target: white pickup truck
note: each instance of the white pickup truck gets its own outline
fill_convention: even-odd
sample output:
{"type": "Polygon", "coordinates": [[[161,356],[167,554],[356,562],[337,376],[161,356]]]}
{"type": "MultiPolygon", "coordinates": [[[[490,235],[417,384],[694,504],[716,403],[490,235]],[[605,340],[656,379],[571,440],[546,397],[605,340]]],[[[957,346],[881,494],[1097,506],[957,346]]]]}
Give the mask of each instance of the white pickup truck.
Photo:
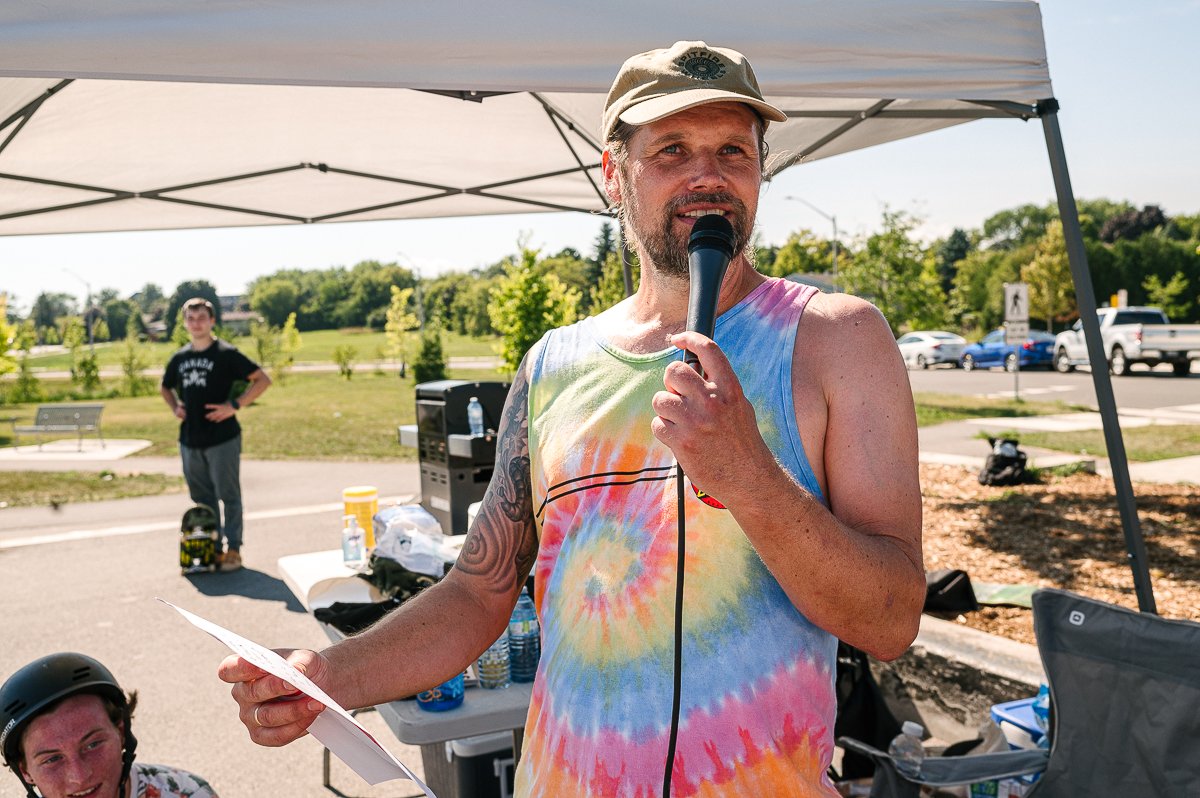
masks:
{"type": "MultiPolygon", "coordinates": [[[[1130,366],[1135,363],[1144,363],[1152,368],[1161,363],[1171,363],[1175,376],[1187,376],[1190,372],[1191,360],[1200,359],[1200,324],[1171,324],[1162,309],[1151,307],[1136,307],[1114,308],[1108,307],[1098,309],[1101,336],[1107,361],[1112,374],[1119,376],[1128,374],[1130,366]]],[[[1056,335],[1054,347],[1054,366],[1060,373],[1072,371],[1076,365],[1089,365],[1088,356],[1080,319],[1070,329],[1056,335]]]]}

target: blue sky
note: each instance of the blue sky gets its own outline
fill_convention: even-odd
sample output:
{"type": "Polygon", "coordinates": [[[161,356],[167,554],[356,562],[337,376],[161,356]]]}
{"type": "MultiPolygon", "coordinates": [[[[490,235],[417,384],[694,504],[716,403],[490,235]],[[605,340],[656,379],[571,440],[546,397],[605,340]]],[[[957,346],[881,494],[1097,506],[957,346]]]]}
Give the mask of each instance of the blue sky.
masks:
{"type": "MultiPolygon", "coordinates": [[[[1139,4],[1106,0],[1043,0],[1042,9],[1050,68],[1075,195],[1160,205],[1170,215],[1200,213],[1200,88],[1200,0],[1148,0],[1139,4]]],[[[588,253],[602,220],[581,214],[533,215],[278,227],[20,237],[0,237],[0,286],[23,308],[43,289],[85,295],[84,278],[94,290],[111,286],[126,295],[152,280],[169,292],[183,279],[207,278],[222,293],[240,293],[250,278],[282,268],[323,268],[371,259],[396,261],[428,275],[491,263],[516,250],[519,236],[548,253],[569,245],[588,253]]],[[[837,218],[844,237],[863,235],[877,228],[883,208],[906,210],[925,220],[918,234],[932,240],[957,227],[978,227],[991,213],[1026,202],[1047,203],[1054,193],[1040,122],[986,120],[794,168],[776,178],[765,192],[757,221],[764,242],[781,244],[790,232],[804,226],[828,236],[830,222],[787,196],[800,196],[837,218]]]]}

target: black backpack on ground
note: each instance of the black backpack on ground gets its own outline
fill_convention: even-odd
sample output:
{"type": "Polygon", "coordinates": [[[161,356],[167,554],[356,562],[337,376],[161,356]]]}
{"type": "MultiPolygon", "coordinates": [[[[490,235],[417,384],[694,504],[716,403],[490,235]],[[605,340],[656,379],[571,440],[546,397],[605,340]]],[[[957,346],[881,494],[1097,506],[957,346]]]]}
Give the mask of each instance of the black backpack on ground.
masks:
{"type": "Polygon", "coordinates": [[[997,439],[989,437],[988,441],[992,448],[978,476],[979,484],[994,486],[1005,486],[1021,484],[1027,481],[1028,475],[1026,471],[1027,455],[1018,448],[1018,441],[1014,439],[997,439]]]}

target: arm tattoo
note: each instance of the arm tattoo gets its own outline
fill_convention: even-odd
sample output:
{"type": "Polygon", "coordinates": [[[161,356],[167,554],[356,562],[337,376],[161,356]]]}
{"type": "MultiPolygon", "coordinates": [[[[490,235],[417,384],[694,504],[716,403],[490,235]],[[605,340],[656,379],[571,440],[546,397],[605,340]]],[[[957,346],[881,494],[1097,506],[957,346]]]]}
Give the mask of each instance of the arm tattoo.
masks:
{"type": "Polygon", "coordinates": [[[494,474],[483,500],[479,515],[471,529],[454,567],[464,573],[480,579],[489,592],[511,595],[523,584],[536,557],[538,542],[533,518],[528,425],[528,384],[524,361],[518,370],[507,401],[499,431],[494,474]]]}

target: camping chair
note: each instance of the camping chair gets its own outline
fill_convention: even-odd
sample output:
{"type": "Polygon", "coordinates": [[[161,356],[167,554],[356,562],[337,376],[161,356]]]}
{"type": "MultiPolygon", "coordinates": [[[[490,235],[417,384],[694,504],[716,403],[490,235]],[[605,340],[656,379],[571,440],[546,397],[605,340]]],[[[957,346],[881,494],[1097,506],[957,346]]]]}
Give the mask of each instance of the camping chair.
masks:
{"type": "Polygon", "coordinates": [[[1028,798],[1072,798],[1085,795],[1153,796],[1200,796],[1200,623],[1165,619],[1153,614],[1141,613],[1059,590],[1043,589],[1034,594],[1033,607],[1036,637],[1051,694],[1050,750],[1028,750],[925,759],[916,777],[903,776],[886,753],[846,737],[838,741],[844,748],[866,754],[877,764],[870,798],[917,798],[920,783],[940,788],[1044,771],[1028,798]]]}

